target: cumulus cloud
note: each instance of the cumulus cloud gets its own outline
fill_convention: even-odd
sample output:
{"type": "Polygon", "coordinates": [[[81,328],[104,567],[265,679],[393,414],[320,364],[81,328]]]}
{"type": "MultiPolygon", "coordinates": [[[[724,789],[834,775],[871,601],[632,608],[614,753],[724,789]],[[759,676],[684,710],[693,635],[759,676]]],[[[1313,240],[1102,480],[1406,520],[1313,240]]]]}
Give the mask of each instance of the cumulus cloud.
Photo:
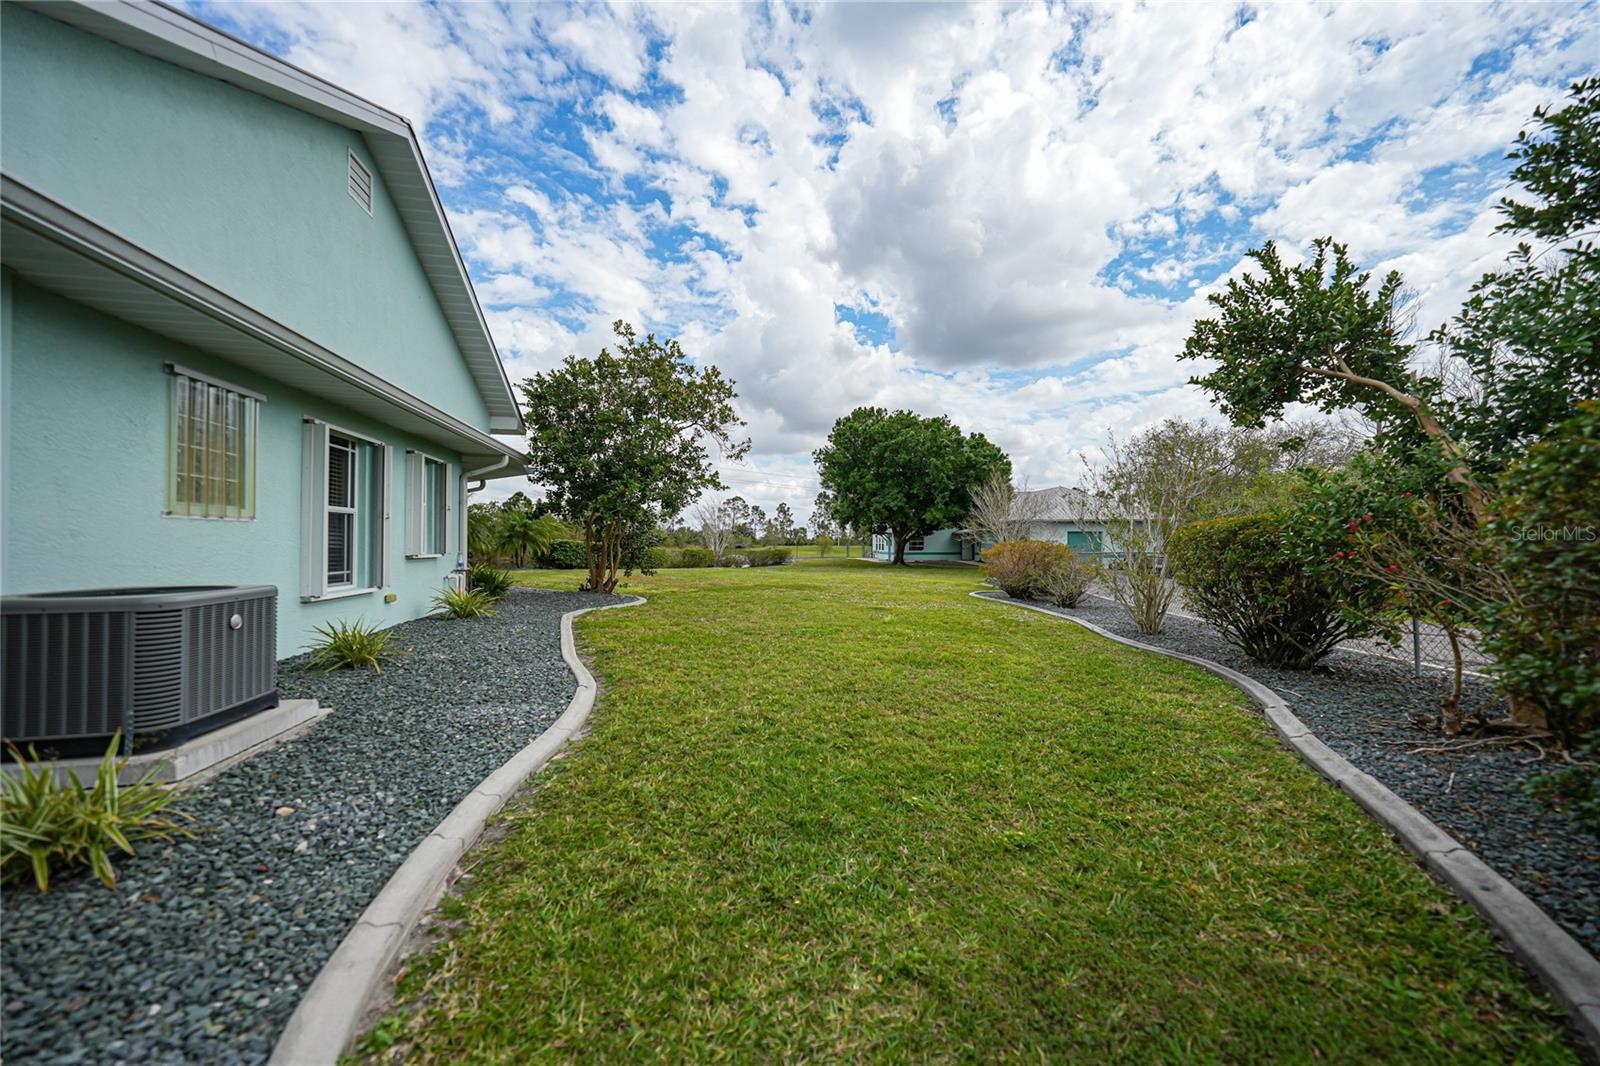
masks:
{"type": "Polygon", "coordinates": [[[1110,426],[1123,435],[1170,416],[1217,417],[1175,357],[1209,290],[1241,267],[1244,250],[1270,237],[1292,250],[1331,232],[1376,270],[1401,269],[1416,292],[1424,326],[1441,321],[1509,247],[1492,208],[1506,181],[1505,147],[1536,105],[1551,101],[1600,54],[1595,4],[1030,6],[907,4],[593,6],[274,3],[199,7],[201,15],[413,119],[423,138],[509,372],[516,378],[606,343],[615,317],[674,336],[736,378],[756,449],[728,478],[750,500],[807,512],[816,488],[808,457],[837,416],[862,403],[944,414],[1000,443],[1034,485],[1071,479],[1110,426]]]}

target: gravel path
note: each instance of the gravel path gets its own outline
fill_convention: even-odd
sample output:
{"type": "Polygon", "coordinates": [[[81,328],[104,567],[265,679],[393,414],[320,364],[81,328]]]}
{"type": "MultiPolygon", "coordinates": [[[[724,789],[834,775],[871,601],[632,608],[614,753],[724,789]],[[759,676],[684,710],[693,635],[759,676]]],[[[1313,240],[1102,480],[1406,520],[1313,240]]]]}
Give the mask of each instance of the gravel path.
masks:
{"type": "Polygon", "coordinates": [[[576,686],[560,653],[559,618],[565,611],[616,601],[614,597],[518,590],[488,620],[422,619],[397,626],[398,646],[414,650],[376,676],[370,672],[304,673],[293,659],[279,664],[278,679],[284,697],[315,697],[334,711],[304,736],[247,761],[185,794],[183,806],[204,830],[195,839],[154,846],[119,863],[115,891],[84,875],[60,879],[44,896],[29,887],[4,892],[2,1049],[7,1063],[263,1062],[300,996],[364,908],[409,853],[478,782],[546,728],[564,709],[576,686]]]}
{"type": "MultiPolygon", "coordinates": [[[[1034,606],[1092,623],[1117,635],[1202,657],[1237,670],[1273,688],[1323,742],[1417,808],[1515,884],[1594,954],[1600,955],[1600,839],[1564,816],[1547,811],[1520,791],[1520,782],[1551,767],[1530,760],[1528,751],[1491,750],[1453,754],[1408,754],[1411,750],[1442,741],[1410,723],[1414,715],[1436,712],[1447,675],[1433,670],[1413,678],[1410,665],[1338,650],[1311,672],[1277,670],[1253,662],[1206,623],[1169,615],[1161,635],[1141,635],[1124,610],[1105,599],[1091,598],[1075,609],[1034,606]]],[[[1467,677],[1463,711],[1500,704],[1486,681],[1467,677]]],[[[1001,592],[984,594],[1005,601],[1001,592]]]]}

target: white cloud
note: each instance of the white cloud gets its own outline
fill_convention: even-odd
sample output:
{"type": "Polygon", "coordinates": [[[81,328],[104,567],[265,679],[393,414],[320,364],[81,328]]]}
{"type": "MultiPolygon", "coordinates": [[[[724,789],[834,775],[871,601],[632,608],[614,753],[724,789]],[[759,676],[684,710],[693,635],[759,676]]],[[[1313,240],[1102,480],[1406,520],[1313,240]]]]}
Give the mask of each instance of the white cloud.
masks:
{"type": "Polygon", "coordinates": [[[420,130],[513,378],[606,343],[614,317],[670,333],[736,378],[756,448],[735,489],[769,507],[784,498],[803,516],[815,491],[808,456],[837,416],[865,402],[945,414],[1000,443],[1035,485],[1076,477],[1079,451],[1174,414],[1216,417],[1175,356],[1217,277],[1238,270],[1243,249],[1271,237],[1293,248],[1332,232],[1373,268],[1402,270],[1419,295],[1423,325],[1439,322],[1510,243],[1493,230],[1502,152],[1535,105],[1550,101],[1600,53],[1594,5],[1056,6],[828,4],[815,7],[277,4],[202,9],[323,75],[410,116],[420,130]],[[836,304],[879,311],[894,328],[889,344],[836,320],[836,304]]]}

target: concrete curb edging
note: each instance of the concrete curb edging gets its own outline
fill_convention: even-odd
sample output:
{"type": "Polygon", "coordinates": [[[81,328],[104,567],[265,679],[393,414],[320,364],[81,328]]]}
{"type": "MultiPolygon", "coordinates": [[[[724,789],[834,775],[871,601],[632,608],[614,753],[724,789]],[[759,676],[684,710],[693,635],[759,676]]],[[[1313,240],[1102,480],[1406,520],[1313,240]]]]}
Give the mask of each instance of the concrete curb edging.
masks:
{"type": "Polygon", "coordinates": [[[1351,796],[1368,814],[1394,833],[1401,843],[1486,919],[1522,962],[1541,979],[1547,990],[1571,1013],[1572,1025],[1594,1053],[1600,1054],[1600,962],[1523,893],[1410,804],[1319,741],[1276,692],[1245,674],[1203,658],[1150,645],[1112,633],[1090,622],[1033,605],[974,592],[969,595],[988,602],[1031,610],[1074,624],[1120,644],[1189,663],[1235,685],[1257,703],[1282,740],[1323,776],[1351,796]]]}
{"type": "Polygon", "coordinates": [[[489,816],[498,811],[529,777],[543,769],[583,725],[595,703],[596,682],[577,654],[571,621],[586,612],[642,605],[646,598],[634,595],[625,602],[578,609],[561,615],[560,627],[561,652],[578,685],[564,712],[542,733],[484,779],[424,838],[374,897],[314,979],[280,1034],[268,1066],[333,1066],[355,1036],[364,1011],[421,915],[439,899],[457,862],[482,832],[489,816]]]}

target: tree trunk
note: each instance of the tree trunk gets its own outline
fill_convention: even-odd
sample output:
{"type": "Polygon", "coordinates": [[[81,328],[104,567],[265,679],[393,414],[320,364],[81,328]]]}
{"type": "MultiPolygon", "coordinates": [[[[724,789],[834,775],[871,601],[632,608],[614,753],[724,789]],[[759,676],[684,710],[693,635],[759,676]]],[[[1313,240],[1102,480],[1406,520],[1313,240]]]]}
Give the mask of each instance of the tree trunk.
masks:
{"type": "Polygon", "coordinates": [[[903,535],[898,531],[891,531],[894,544],[892,556],[893,565],[908,565],[905,560],[905,554],[906,546],[909,536],[903,535]]]}
{"type": "Polygon", "coordinates": [[[1508,698],[1511,720],[1532,729],[1542,730],[1549,727],[1545,709],[1537,701],[1525,696],[1510,694],[1508,698]]]}
{"type": "Polygon", "coordinates": [[[588,539],[589,590],[608,594],[613,592],[617,583],[620,564],[623,523],[615,520],[601,524],[591,519],[586,522],[586,535],[588,539]]]}
{"type": "Polygon", "coordinates": [[[1454,626],[1443,627],[1449,642],[1453,658],[1453,683],[1451,692],[1443,702],[1441,709],[1441,726],[1444,732],[1454,736],[1460,732],[1460,716],[1459,711],[1463,682],[1463,657],[1458,632],[1454,626]]]}
{"type": "Polygon", "coordinates": [[[610,526],[600,526],[592,516],[585,519],[584,528],[588,574],[587,585],[588,591],[609,592],[614,586],[614,579],[607,583],[611,551],[607,532],[610,526]]]}
{"type": "Polygon", "coordinates": [[[1475,521],[1480,524],[1489,519],[1489,499],[1473,477],[1464,452],[1432,414],[1421,399],[1380,380],[1356,374],[1339,354],[1329,349],[1337,365],[1337,371],[1304,366],[1305,370],[1314,375],[1343,380],[1381,392],[1398,402],[1411,412],[1425,434],[1439,444],[1453,464],[1446,474],[1448,479],[1462,486],[1464,500],[1475,521]]]}

